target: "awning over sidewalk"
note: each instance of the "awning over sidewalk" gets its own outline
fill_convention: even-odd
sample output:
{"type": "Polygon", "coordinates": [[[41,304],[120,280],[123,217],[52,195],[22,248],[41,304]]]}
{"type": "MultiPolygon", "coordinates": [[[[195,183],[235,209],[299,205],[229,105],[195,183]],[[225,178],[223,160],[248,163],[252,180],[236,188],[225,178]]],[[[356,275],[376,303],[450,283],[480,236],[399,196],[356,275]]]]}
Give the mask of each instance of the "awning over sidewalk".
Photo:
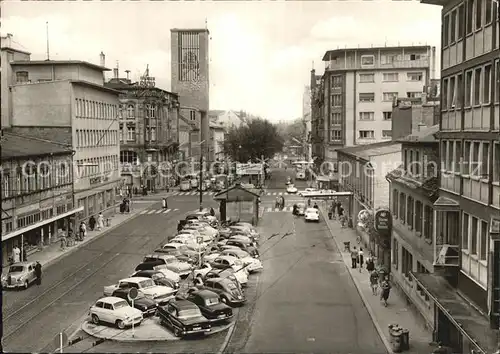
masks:
{"type": "Polygon", "coordinates": [[[15,230],[2,236],[2,242],[17,236],[28,232],[37,228],[58,220],[63,218],[77,213],[83,211],[84,207],[82,206],[73,209],[62,214],[57,215],[49,219],[46,219],[39,222],[20,229],[15,230]]]}
{"type": "Polygon", "coordinates": [[[497,348],[497,331],[490,328],[489,320],[481,314],[459,296],[454,288],[441,276],[432,274],[415,273],[411,273],[412,277],[424,290],[439,308],[449,319],[464,336],[485,354],[492,354],[497,348]]]}

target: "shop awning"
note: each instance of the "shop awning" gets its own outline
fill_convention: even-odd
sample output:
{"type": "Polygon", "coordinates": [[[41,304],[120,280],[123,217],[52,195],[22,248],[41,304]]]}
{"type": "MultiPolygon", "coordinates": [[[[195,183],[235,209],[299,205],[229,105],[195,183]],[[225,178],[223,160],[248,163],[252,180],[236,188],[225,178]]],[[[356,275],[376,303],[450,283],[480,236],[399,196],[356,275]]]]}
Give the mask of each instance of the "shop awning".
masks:
{"type": "Polygon", "coordinates": [[[57,215],[49,219],[46,219],[39,222],[38,223],[27,226],[21,229],[17,229],[12,232],[5,234],[7,235],[2,235],[2,242],[7,240],[35,229],[68,216],[72,215],[81,211],[83,211],[84,207],[80,205],[80,207],[73,209],[62,214],[57,215]]]}
{"type": "Polygon", "coordinates": [[[480,352],[484,354],[492,354],[497,348],[497,331],[490,328],[490,324],[488,318],[480,313],[457,294],[457,292],[443,277],[433,274],[411,273],[413,279],[417,282],[440,309],[466,338],[475,345],[480,352]]]}

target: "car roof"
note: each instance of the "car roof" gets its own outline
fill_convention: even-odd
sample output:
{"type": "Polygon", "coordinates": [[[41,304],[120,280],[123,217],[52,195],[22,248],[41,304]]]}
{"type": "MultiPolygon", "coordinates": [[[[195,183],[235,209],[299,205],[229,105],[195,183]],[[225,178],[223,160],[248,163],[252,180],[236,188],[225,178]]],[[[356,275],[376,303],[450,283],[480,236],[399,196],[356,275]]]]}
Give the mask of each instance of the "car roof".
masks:
{"type": "Polygon", "coordinates": [[[214,292],[206,289],[200,289],[202,290],[198,290],[191,293],[194,295],[198,295],[205,298],[206,297],[211,298],[218,297],[217,293],[214,292]]]}
{"type": "Polygon", "coordinates": [[[131,277],[129,278],[121,279],[120,282],[136,282],[146,280],[150,280],[150,278],[144,277],[131,277]]]}
{"type": "Polygon", "coordinates": [[[124,299],[118,297],[110,296],[108,297],[104,297],[97,300],[96,302],[101,301],[106,302],[112,304],[116,304],[114,303],[125,301],[124,299]]]}
{"type": "Polygon", "coordinates": [[[220,259],[231,260],[229,261],[233,260],[231,261],[237,260],[237,258],[233,256],[225,255],[221,255],[218,257],[216,257],[220,259]]]}
{"type": "Polygon", "coordinates": [[[310,208],[312,207],[308,208],[307,207],[306,212],[310,212],[314,211],[315,212],[319,212],[318,209],[314,208],[310,208]]]}
{"type": "Polygon", "coordinates": [[[10,265],[9,267],[12,266],[25,266],[34,264],[36,262],[26,261],[24,262],[18,262],[10,265]]]}
{"type": "Polygon", "coordinates": [[[171,304],[175,307],[180,310],[187,309],[198,309],[198,306],[191,302],[187,300],[182,300],[178,299],[176,300],[171,302],[171,304]]]}
{"type": "MultiPolygon", "coordinates": [[[[135,273],[136,274],[140,274],[138,273],[145,274],[151,274],[162,273],[158,270],[150,269],[146,270],[140,270],[135,273]]],[[[135,276],[132,278],[141,278],[136,276],[135,276]]]]}
{"type": "MultiPolygon", "coordinates": [[[[245,251],[240,249],[241,248],[232,248],[224,250],[221,252],[232,252],[237,254],[239,253],[243,255],[243,254],[247,254],[248,256],[248,252],[245,251]]],[[[222,256],[224,256],[223,254],[222,256]]]]}

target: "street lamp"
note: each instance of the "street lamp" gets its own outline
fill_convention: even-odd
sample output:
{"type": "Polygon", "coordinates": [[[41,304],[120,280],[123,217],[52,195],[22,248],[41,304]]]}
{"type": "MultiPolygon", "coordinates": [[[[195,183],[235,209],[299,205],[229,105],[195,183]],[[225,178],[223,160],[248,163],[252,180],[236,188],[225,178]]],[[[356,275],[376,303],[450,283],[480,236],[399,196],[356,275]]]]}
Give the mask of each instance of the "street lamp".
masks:
{"type": "Polygon", "coordinates": [[[204,140],[199,143],[200,147],[200,164],[199,183],[199,211],[201,212],[203,209],[203,187],[202,189],[203,183],[203,145],[205,141],[206,140],[204,140]]]}

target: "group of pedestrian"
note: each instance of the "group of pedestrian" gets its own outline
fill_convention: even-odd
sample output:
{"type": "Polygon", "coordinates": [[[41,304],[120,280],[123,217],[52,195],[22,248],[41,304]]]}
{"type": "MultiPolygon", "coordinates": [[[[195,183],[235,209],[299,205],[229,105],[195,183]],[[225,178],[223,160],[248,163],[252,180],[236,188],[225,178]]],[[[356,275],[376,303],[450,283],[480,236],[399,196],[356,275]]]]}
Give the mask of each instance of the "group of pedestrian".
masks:
{"type": "Polygon", "coordinates": [[[352,269],[359,269],[359,272],[361,272],[363,267],[364,259],[364,253],[362,248],[359,248],[359,251],[355,246],[351,251],[351,263],[352,269]]]}
{"type": "Polygon", "coordinates": [[[278,196],[276,199],[275,204],[275,208],[280,208],[278,209],[283,210],[285,206],[285,200],[283,196],[278,196]]]}
{"type": "Polygon", "coordinates": [[[22,250],[17,246],[19,245],[15,245],[12,251],[12,255],[10,259],[10,263],[12,264],[21,262],[21,260],[26,263],[27,259],[27,255],[26,251],[29,244],[25,243],[24,242],[22,250]]]}

